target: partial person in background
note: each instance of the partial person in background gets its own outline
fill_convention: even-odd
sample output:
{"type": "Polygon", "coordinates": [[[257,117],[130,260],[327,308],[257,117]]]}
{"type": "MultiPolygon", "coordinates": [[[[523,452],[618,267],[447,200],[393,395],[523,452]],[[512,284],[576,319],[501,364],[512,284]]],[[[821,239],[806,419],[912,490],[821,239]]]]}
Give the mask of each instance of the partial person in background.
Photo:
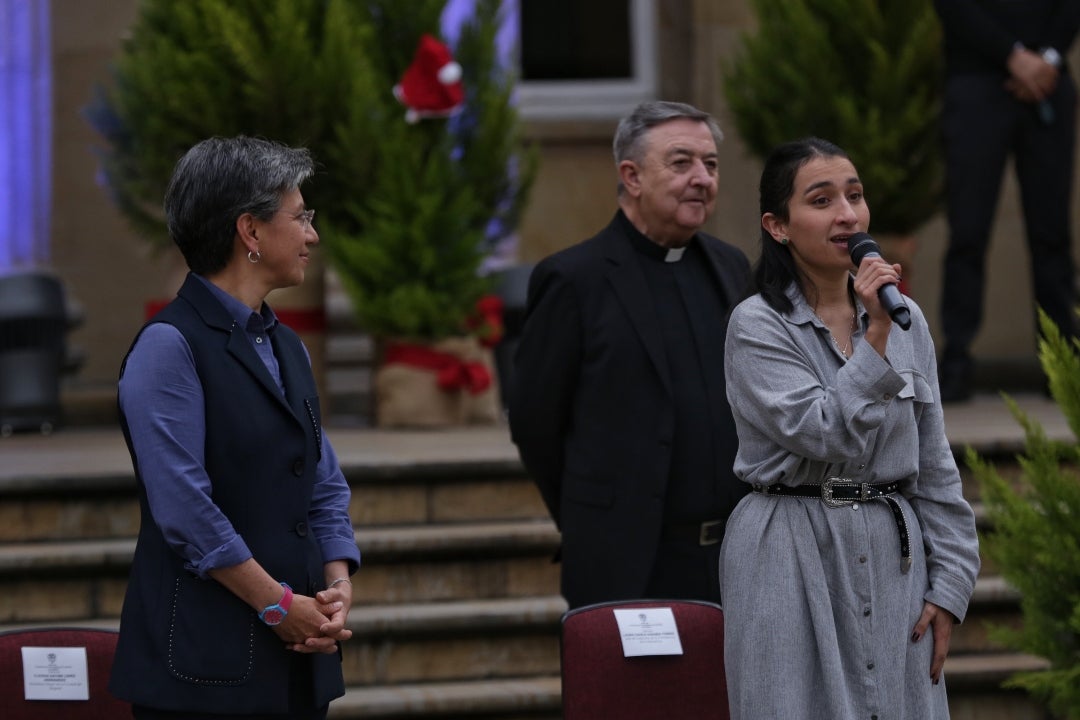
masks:
{"type": "Polygon", "coordinates": [[[166,226],[191,270],[177,296],[139,332],[124,362],[118,387],[121,422],[138,481],[141,525],[122,613],[118,646],[110,684],[111,693],[132,703],[134,718],[196,720],[228,717],[325,719],[329,702],[345,692],[338,644],[352,636],[345,624],[352,600],[351,576],[361,561],[348,511],[350,491],[322,427],[319,400],[307,353],[297,335],[279,322],[264,299],[271,290],[301,284],[317,234],[299,186],[315,169],[309,153],[258,138],[207,139],[191,148],[177,163],[165,197],[166,226]]]}
{"type": "Polygon", "coordinates": [[[561,534],[562,592],[571,608],[607,600],[642,598],[686,598],[718,601],[717,555],[727,515],[747,489],[731,474],[736,442],[723,373],[724,329],[728,312],[745,290],[750,265],[741,251],[700,231],[713,210],[718,188],[720,131],[711,115],[679,102],[643,103],[619,123],[614,140],[619,207],[609,225],[596,236],[542,260],[531,275],[509,409],[512,437],[561,534]]]}
{"type": "Polygon", "coordinates": [[[940,370],[941,392],[944,402],[967,400],[973,393],[975,368],[971,347],[983,322],[987,249],[1007,158],[1012,155],[1019,183],[1027,243],[1030,253],[1034,298],[1067,337],[1077,335],[1075,273],[1071,247],[1070,202],[1073,184],[1077,94],[1065,58],[1080,26],[1080,2],[1073,0],[934,0],[944,31],[946,70],[943,123],[947,189],[946,195],[949,241],[944,263],[941,311],[944,345],[940,370]]]}
{"type": "Polygon", "coordinates": [[[760,182],[761,254],[754,272],[754,294],[733,310],[728,327],[726,361],[728,395],[739,437],[735,474],[752,490],[730,516],[721,552],[720,573],[725,615],[725,661],[732,720],[767,718],[889,718],[893,720],[940,720],[950,716],[942,670],[954,625],[965,617],[980,565],[974,513],[962,494],[961,480],[946,434],[937,388],[934,348],[924,315],[909,298],[910,330],[895,324],[878,296],[882,286],[899,282],[899,268],[874,255],[865,257],[853,276],[848,240],[869,228],[870,213],[856,168],[838,146],[810,137],[779,146],[766,161],[760,182]]]}

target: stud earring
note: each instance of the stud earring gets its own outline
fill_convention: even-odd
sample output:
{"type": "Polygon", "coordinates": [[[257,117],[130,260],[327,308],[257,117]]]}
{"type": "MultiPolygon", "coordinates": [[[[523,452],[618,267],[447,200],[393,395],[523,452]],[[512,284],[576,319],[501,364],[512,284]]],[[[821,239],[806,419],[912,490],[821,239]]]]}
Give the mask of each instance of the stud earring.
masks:
{"type": "Polygon", "coordinates": [[[785,246],[789,244],[790,241],[788,237],[782,237],[780,240],[780,244],[785,246]]]}

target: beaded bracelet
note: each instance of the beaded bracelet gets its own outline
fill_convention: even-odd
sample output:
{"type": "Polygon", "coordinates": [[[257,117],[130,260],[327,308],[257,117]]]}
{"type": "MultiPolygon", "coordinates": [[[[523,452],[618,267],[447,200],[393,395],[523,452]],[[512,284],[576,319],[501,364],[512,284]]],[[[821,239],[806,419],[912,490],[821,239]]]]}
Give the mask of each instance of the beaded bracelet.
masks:
{"type": "Polygon", "coordinates": [[[351,585],[351,581],[349,577],[344,576],[335,579],[327,585],[327,589],[332,588],[340,583],[347,583],[351,585]]]}

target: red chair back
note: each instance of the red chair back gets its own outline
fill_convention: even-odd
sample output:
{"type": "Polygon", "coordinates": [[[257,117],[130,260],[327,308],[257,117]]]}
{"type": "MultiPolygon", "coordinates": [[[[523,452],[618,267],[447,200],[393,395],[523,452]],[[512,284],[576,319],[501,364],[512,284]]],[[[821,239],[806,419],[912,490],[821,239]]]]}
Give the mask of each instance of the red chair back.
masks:
{"type": "Polygon", "coordinates": [[[644,600],[600,603],[568,611],[562,618],[561,650],[563,720],[596,720],[602,718],[618,718],[622,720],[668,720],[679,718],[728,720],[729,712],[723,658],[723,614],[719,605],[702,601],[676,600],[644,600]],[[622,641],[614,610],[618,609],[671,607],[684,654],[624,657],[622,641]]]}
{"type": "Polygon", "coordinates": [[[0,713],[5,720],[114,720],[131,718],[130,703],[116,699],[108,692],[107,686],[118,637],[116,630],[84,628],[42,628],[11,631],[0,634],[0,713]],[[89,690],[89,700],[25,700],[22,647],[86,647],[89,690]]]}

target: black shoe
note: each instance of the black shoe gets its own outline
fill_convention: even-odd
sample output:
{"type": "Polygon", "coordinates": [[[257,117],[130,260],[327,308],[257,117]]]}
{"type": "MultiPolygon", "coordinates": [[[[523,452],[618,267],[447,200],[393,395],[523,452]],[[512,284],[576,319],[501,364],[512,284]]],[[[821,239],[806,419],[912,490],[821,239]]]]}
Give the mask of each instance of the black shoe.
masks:
{"type": "Polygon", "coordinates": [[[973,395],[973,364],[967,360],[943,361],[939,371],[939,385],[942,403],[955,403],[970,400],[973,395]]]}

